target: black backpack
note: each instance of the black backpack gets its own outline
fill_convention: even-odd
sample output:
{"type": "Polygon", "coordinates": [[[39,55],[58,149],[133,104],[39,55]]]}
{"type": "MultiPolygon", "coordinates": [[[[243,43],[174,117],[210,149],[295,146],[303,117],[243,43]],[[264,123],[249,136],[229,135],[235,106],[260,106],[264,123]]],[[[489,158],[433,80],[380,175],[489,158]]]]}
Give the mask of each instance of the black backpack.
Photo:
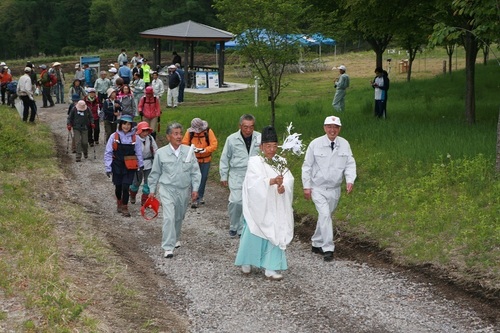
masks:
{"type": "MultiPolygon", "coordinates": [[[[208,131],[209,133],[209,127],[207,127],[207,128],[204,133],[205,133],[205,139],[208,147],[210,145],[208,131]]],[[[189,143],[191,146],[191,142],[193,138],[195,133],[194,132],[190,132],[190,139],[189,143]]]]}

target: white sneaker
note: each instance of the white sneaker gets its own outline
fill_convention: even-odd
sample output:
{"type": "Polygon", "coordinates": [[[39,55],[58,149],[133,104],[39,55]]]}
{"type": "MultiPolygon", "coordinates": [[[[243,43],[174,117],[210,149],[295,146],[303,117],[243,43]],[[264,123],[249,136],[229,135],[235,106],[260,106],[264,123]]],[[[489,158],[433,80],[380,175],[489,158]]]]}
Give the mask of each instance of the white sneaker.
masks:
{"type": "Polygon", "coordinates": [[[265,273],[265,275],[267,279],[275,281],[278,281],[283,279],[283,275],[276,272],[277,271],[271,270],[267,270],[266,268],[265,273]]]}
{"type": "Polygon", "coordinates": [[[181,246],[181,241],[177,241],[175,245],[175,248],[180,248],[181,246]]]}
{"type": "Polygon", "coordinates": [[[164,257],[167,258],[173,258],[173,251],[171,250],[166,250],[164,254],[164,257]]]}
{"type": "Polygon", "coordinates": [[[244,274],[250,274],[251,272],[251,265],[243,265],[242,264],[241,269],[244,274]]]}

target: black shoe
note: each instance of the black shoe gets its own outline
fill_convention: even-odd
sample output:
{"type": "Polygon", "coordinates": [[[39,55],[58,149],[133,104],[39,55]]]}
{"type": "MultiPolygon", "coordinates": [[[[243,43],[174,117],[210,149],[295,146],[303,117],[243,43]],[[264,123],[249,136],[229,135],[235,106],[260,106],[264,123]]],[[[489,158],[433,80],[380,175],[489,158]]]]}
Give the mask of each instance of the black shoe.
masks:
{"type": "Polygon", "coordinates": [[[191,205],[191,208],[195,209],[198,208],[198,203],[197,202],[193,202],[191,205]]]}
{"type": "Polygon", "coordinates": [[[324,253],[321,247],[316,247],[312,246],[311,249],[312,252],[318,254],[324,254],[324,253]]]}
{"type": "Polygon", "coordinates": [[[90,147],[94,147],[94,143],[92,142],[90,143],[89,144],[90,147]]]}
{"type": "Polygon", "coordinates": [[[324,255],[323,257],[324,261],[325,261],[329,262],[333,260],[333,252],[331,251],[327,251],[323,253],[325,254],[324,255]]]}

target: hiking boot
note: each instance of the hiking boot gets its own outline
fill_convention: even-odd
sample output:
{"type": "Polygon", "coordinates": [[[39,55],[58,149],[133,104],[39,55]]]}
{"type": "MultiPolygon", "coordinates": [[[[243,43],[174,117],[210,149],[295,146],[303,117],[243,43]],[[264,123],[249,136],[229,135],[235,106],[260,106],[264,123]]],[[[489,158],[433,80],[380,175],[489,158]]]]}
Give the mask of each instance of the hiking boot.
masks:
{"type": "Polygon", "coordinates": [[[141,206],[145,206],[144,205],[147,200],[149,196],[149,194],[142,194],[141,199],[141,206]]]}
{"type": "Polygon", "coordinates": [[[131,204],[135,204],[136,203],[136,199],[137,191],[135,191],[129,190],[130,198],[130,202],[131,204]]]}
{"type": "Polygon", "coordinates": [[[88,153],[85,153],[84,156],[85,159],[88,159],[88,153]]]}
{"type": "Polygon", "coordinates": [[[122,205],[122,200],[117,200],[117,212],[120,213],[122,212],[122,208],[123,204],[122,205]]]}
{"type": "Polygon", "coordinates": [[[126,205],[122,205],[122,216],[127,217],[131,217],[131,215],[129,211],[128,210],[128,206],[126,205]]]}
{"type": "Polygon", "coordinates": [[[81,162],[81,154],[77,154],[76,157],[75,161],[76,159],[76,162],[81,162]]]}

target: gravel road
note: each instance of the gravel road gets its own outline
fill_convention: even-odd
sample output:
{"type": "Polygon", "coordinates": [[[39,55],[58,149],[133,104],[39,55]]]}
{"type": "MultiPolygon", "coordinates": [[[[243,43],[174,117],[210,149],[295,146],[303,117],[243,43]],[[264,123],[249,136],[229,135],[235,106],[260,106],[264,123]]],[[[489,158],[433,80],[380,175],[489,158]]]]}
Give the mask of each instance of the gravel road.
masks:
{"type": "MultiPolygon", "coordinates": [[[[330,263],[324,262],[321,256],[311,253],[309,244],[294,240],[287,250],[289,266],[282,281],[266,281],[262,272],[254,270],[249,276],[245,276],[233,265],[239,241],[228,237],[227,190],[212,182],[207,189],[206,204],[197,209],[189,209],[182,230],[182,247],[175,251],[174,259],[164,259],[161,247],[161,217],[149,222],[140,217],[138,205],[131,205],[132,218],[124,218],[115,213],[113,185],[105,175],[102,161],[104,145],[103,138],[96,150],[96,160],[90,147],[88,160],[76,164],[71,153],[65,158],[77,182],[72,188],[83,206],[102,220],[101,228],[124,248],[133,242],[142,253],[136,253],[136,257],[147,262],[146,266],[165,283],[158,285],[156,296],[164,307],[173,309],[186,319],[188,332],[500,332],[497,318],[489,320],[462,301],[448,299],[431,284],[419,282],[406,274],[338,258],[330,263]]],[[[64,151],[67,135],[65,124],[67,105],[49,109],[40,109],[40,119],[50,125],[64,151]]],[[[164,327],[165,332],[178,331],[164,327]]]]}

